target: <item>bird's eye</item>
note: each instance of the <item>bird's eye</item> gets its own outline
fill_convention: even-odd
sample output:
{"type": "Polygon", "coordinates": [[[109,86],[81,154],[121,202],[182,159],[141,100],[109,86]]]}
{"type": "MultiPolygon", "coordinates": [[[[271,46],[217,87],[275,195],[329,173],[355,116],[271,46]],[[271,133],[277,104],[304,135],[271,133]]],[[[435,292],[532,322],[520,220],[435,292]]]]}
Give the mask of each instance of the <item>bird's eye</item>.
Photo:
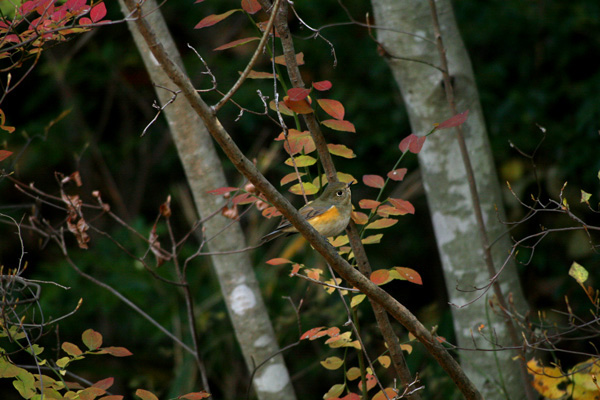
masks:
{"type": "Polygon", "coordinates": [[[340,190],[341,191],[337,191],[336,194],[336,196],[340,197],[342,196],[344,192],[340,190]]]}

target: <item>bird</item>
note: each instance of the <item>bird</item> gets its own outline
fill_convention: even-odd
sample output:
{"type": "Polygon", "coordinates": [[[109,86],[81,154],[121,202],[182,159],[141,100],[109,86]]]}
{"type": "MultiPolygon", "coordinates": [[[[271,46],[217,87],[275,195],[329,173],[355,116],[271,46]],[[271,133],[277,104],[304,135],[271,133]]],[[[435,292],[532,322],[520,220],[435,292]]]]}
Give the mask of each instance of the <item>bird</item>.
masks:
{"type": "MultiPolygon", "coordinates": [[[[352,210],[350,185],[355,181],[349,183],[339,182],[334,182],[329,184],[318,198],[308,203],[298,211],[321,235],[327,237],[335,236],[343,232],[350,220],[352,210]]],[[[264,236],[261,240],[261,244],[282,236],[297,233],[297,229],[284,217],[278,227],[273,231],[264,236]]]]}

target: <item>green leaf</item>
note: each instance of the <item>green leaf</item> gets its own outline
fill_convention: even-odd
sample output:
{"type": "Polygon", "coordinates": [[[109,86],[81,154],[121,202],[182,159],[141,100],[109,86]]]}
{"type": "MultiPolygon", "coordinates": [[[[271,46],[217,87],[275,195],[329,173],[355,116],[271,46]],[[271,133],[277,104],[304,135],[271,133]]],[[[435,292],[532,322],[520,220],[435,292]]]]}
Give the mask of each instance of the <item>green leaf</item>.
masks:
{"type": "Polygon", "coordinates": [[[32,398],[36,394],[35,383],[35,379],[33,375],[29,372],[23,369],[19,373],[16,378],[13,382],[13,386],[19,391],[19,393],[23,398],[28,399],[32,398]]]}
{"type": "Polygon", "coordinates": [[[576,262],[573,262],[569,270],[569,275],[575,279],[579,284],[583,285],[584,282],[588,279],[589,273],[584,267],[576,262]]]}
{"type": "Polygon", "coordinates": [[[349,369],[346,374],[347,379],[351,381],[354,380],[358,379],[361,375],[361,373],[360,369],[356,367],[353,367],[349,369]]]}
{"type": "Polygon", "coordinates": [[[591,198],[591,194],[586,192],[582,190],[581,191],[581,201],[579,202],[589,204],[589,199],[591,198]]]}

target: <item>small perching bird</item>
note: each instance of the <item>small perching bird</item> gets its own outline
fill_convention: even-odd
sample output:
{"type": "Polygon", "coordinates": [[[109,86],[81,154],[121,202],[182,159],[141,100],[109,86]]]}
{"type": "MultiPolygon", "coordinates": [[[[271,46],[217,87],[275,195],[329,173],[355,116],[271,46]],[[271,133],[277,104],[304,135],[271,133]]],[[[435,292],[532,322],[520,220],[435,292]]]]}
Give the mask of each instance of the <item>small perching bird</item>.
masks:
{"type": "MultiPolygon", "coordinates": [[[[355,181],[349,183],[337,182],[329,184],[318,198],[308,203],[298,211],[320,234],[326,237],[335,236],[343,232],[350,220],[352,210],[350,185],[355,181]]],[[[287,219],[284,218],[276,229],[263,237],[261,240],[261,244],[281,236],[299,232],[287,219]]]]}

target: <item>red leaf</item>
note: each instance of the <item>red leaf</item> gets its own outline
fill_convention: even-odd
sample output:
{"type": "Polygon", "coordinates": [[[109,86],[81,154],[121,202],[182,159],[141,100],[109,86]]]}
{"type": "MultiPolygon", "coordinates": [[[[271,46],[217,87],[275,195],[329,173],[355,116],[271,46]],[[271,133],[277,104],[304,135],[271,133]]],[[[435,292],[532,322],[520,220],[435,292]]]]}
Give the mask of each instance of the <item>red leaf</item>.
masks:
{"type": "Polygon", "coordinates": [[[381,285],[386,283],[392,280],[390,276],[390,271],[385,269],[380,269],[371,273],[370,277],[369,279],[374,283],[377,285],[381,285]]]}
{"type": "Polygon", "coordinates": [[[331,99],[318,99],[317,101],[321,108],[328,114],[334,118],[338,120],[343,120],[345,112],[344,106],[339,101],[331,99]]]}
{"type": "Polygon", "coordinates": [[[243,9],[248,13],[250,14],[254,14],[259,11],[261,7],[257,0],[242,0],[241,4],[243,9]]]}
{"type": "Polygon", "coordinates": [[[426,136],[419,137],[413,134],[411,134],[405,138],[400,142],[399,146],[400,150],[404,153],[408,150],[414,154],[418,154],[421,150],[426,138],[426,136]]]}
{"type": "Polygon", "coordinates": [[[287,91],[287,93],[290,101],[294,101],[295,102],[300,101],[304,99],[309,96],[310,90],[311,89],[301,88],[292,88],[287,91]]]}
{"type": "Polygon", "coordinates": [[[348,121],[342,120],[329,119],[329,120],[322,121],[321,124],[322,124],[332,129],[342,131],[352,132],[356,132],[354,125],[348,121]]]}
{"type": "Polygon", "coordinates": [[[253,41],[260,40],[260,38],[258,37],[250,37],[248,38],[244,38],[233,41],[220,46],[212,50],[216,51],[219,51],[239,46],[253,41]]]}
{"type": "Polygon", "coordinates": [[[113,384],[114,382],[114,378],[111,377],[98,381],[91,386],[98,388],[105,390],[109,389],[113,384]]]}
{"type": "Polygon", "coordinates": [[[238,190],[239,190],[239,188],[233,187],[222,187],[220,188],[208,191],[206,192],[215,195],[223,195],[223,194],[238,190]]]}
{"type": "Polygon", "coordinates": [[[253,196],[249,193],[241,193],[243,194],[236,195],[232,200],[234,206],[238,205],[249,204],[254,202],[258,200],[255,196],[253,196]]]}
{"type": "Polygon", "coordinates": [[[281,179],[280,184],[282,186],[294,181],[299,180],[301,176],[305,175],[305,173],[301,172],[300,171],[298,175],[296,172],[291,172],[293,173],[288,174],[281,179]]]}
{"type": "Polygon", "coordinates": [[[158,400],[158,398],[152,392],[142,389],[137,389],[135,393],[135,394],[143,400],[158,400]]]}
{"type": "Polygon", "coordinates": [[[104,3],[99,3],[92,8],[90,12],[90,16],[91,20],[95,23],[100,21],[100,20],[106,16],[107,12],[106,7],[104,3]]]}
{"type": "Polygon", "coordinates": [[[450,128],[462,125],[467,119],[468,117],[469,110],[467,110],[462,113],[458,114],[457,114],[441,123],[434,129],[438,130],[450,128]]]}
{"type": "Polygon", "coordinates": [[[78,23],[83,26],[92,24],[93,23],[91,19],[86,17],[84,17],[79,19],[78,23]]]}
{"type": "Polygon", "coordinates": [[[421,285],[423,284],[422,279],[419,273],[416,271],[412,269],[403,267],[394,267],[394,268],[399,274],[400,275],[407,280],[413,283],[421,285]]]}
{"type": "Polygon", "coordinates": [[[384,184],[384,180],[381,176],[377,175],[364,175],[363,178],[363,183],[368,186],[370,187],[377,188],[383,188],[384,184]]]}
{"type": "Polygon", "coordinates": [[[401,168],[388,172],[387,174],[388,178],[389,178],[395,181],[402,181],[407,173],[407,169],[405,168],[401,168]]]}
{"type": "Polygon", "coordinates": [[[379,206],[380,202],[374,200],[366,199],[361,199],[359,202],[359,204],[360,208],[365,209],[373,209],[379,206]]]}
{"type": "MultiPolygon", "coordinates": [[[[339,399],[341,400],[360,400],[361,398],[358,394],[354,393],[350,393],[348,394],[342,398],[339,399]]],[[[394,397],[389,397],[392,398],[394,397]]]]}
{"type": "Polygon", "coordinates": [[[266,262],[267,264],[272,265],[279,265],[288,263],[292,263],[292,261],[285,258],[274,258],[267,261],[266,262]]]}
{"type": "Polygon", "coordinates": [[[225,19],[232,14],[237,11],[239,11],[239,9],[233,9],[221,14],[213,14],[206,17],[201,20],[194,28],[195,29],[199,29],[211,26],[225,19]]]}
{"type": "Polygon", "coordinates": [[[13,154],[13,152],[5,150],[0,150],[0,161],[2,161],[7,158],[13,154]]]}
{"type": "Polygon", "coordinates": [[[324,91],[328,90],[332,87],[332,83],[330,81],[324,80],[326,81],[313,82],[312,85],[316,90],[320,91],[324,91]]]}
{"type": "Polygon", "coordinates": [[[310,338],[323,329],[324,329],[323,325],[322,327],[319,327],[313,328],[307,331],[301,335],[300,340],[310,338]]]}
{"type": "Polygon", "coordinates": [[[124,347],[119,347],[109,346],[111,347],[106,347],[99,349],[103,352],[101,353],[109,354],[116,357],[125,357],[133,355],[129,350],[124,347]]]}
{"type": "Polygon", "coordinates": [[[404,214],[401,215],[408,214],[413,214],[415,213],[415,209],[413,205],[408,201],[403,200],[401,199],[389,198],[388,201],[397,209],[404,213],[404,214]]]}

